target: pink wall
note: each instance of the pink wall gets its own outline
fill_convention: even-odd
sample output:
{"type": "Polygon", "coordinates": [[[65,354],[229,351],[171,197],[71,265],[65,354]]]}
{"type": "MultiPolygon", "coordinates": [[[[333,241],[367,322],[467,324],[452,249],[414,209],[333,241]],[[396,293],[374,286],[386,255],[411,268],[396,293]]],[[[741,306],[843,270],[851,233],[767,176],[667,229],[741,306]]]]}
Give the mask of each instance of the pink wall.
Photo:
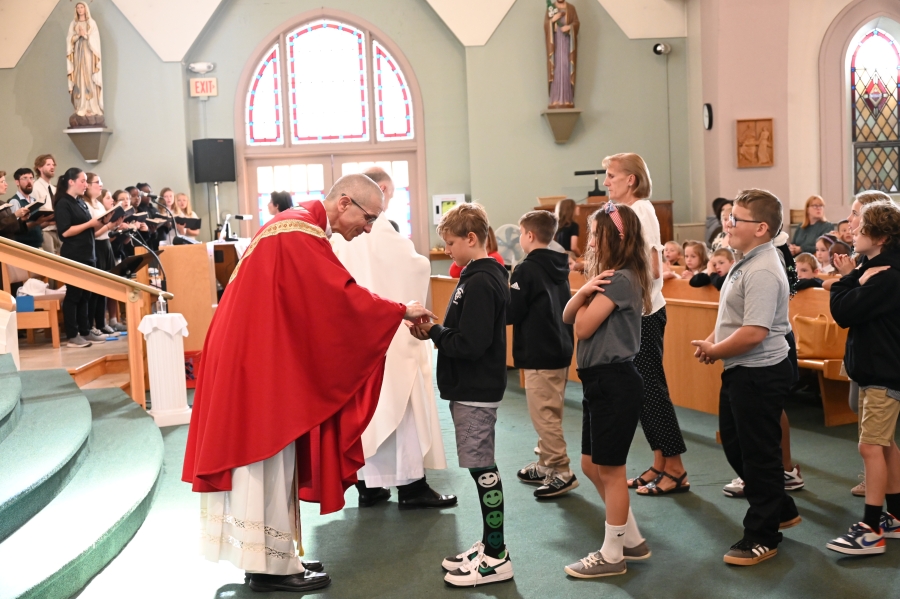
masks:
{"type": "Polygon", "coordinates": [[[734,197],[739,190],[751,187],[768,189],[784,202],[786,214],[789,206],[788,133],[787,126],[788,104],[788,27],[789,5],[782,0],[702,0],[701,18],[703,102],[712,104],[714,112],[714,128],[704,133],[704,148],[707,203],[716,197],[734,197]],[[774,167],[737,169],[736,119],[774,118],[774,167]]]}

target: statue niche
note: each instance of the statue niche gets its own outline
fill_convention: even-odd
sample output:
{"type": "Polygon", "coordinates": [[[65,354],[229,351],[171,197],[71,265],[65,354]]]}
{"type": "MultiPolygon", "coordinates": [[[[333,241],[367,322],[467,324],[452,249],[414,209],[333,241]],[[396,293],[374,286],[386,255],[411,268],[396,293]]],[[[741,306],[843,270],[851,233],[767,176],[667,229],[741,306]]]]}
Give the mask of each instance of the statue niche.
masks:
{"type": "Polygon", "coordinates": [[[75,14],[67,32],[67,62],[68,88],[74,111],[69,120],[70,128],[97,127],[105,127],[105,120],[103,112],[103,91],[100,36],[96,22],[91,18],[88,6],[83,1],[75,4],[75,14]]]}

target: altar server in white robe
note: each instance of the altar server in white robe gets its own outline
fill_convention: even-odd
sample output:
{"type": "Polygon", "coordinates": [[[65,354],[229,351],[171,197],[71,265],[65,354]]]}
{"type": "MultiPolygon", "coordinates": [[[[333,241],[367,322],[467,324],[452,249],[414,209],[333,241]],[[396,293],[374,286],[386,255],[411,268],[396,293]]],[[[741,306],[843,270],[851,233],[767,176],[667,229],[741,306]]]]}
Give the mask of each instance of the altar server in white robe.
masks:
{"type": "MultiPolygon", "coordinates": [[[[426,482],[425,469],[445,469],[446,462],[432,381],[432,344],[418,341],[409,335],[406,326],[400,325],[388,350],[383,384],[375,413],[362,438],[366,463],[359,473],[359,507],[369,507],[388,499],[391,494],[387,487],[396,486],[398,490],[398,504],[400,510],[450,507],[457,503],[456,496],[436,493],[426,482]]],[[[378,166],[364,172],[383,190],[385,210],[374,223],[371,233],[348,242],[337,236],[331,238],[336,254],[358,284],[387,299],[401,298],[414,299],[425,303],[430,283],[430,261],[416,252],[411,241],[397,232],[396,226],[385,216],[395,187],[389,175],[378,166]]]]}

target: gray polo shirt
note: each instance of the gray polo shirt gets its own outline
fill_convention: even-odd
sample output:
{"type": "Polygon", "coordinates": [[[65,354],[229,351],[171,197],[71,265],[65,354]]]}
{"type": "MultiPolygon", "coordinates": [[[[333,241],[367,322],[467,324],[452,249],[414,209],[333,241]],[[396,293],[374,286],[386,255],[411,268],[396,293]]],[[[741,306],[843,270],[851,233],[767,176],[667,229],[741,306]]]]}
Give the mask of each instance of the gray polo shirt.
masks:
{"type": "Polygon", "coordinates": [[[736,366],[763,367],[778,364],[788,356],[788,346],[785,336],[790,330],[788,312],[789,290],[787,278],[777,250],[772,243],[766,243],[753,249],[733,265],[721,290],[715,333],[715,343],[721,342],[743,326],[759,326],[768,329],[768,334],[762,342],[746,353],[722,360],[726,369],[736,366]]]}
{"type": "Polygon", "coordinates": [[[615,309],[590,337],[577,340],[577,368],[585,368],[602,364],[618,363],[633,360],[640,348],[641,328],[641,319],[643,306],[642,293],[638,279],[630,269],[617,270],[610,279],[610,284],[604,286],[604,295],[615,304],[615,309]]]}

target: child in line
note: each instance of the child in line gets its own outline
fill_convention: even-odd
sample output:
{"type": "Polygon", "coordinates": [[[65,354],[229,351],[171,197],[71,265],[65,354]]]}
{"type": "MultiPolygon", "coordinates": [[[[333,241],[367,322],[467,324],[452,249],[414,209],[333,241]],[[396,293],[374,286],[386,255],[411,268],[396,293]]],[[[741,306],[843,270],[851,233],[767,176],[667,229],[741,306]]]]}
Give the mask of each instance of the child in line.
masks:
{"type": "MultiPolygon", "coordinates": [[[[501,255],[498,250],[495,234],[491,226],[489,228],[486,243],[486,250],[489,257],[497,261],[501,266],[505,266],[505,263],[501,255]]],[[[465,265],[461,266],[454,261],[450,265],[448,275],[452,278],[460,278],[461,272],[465,265]]]]}
{"type": "Polygon", "coordinates": [[[509,297],[508,274],[504,267],[488,255],[486,247],[489,231],[488,215],[479,204],[460,204],[443,215],[437,230],[445,242],[445,252],[461,269],[460,280],[448,305],[443,324],[423,323],[412,326],[411,332],[418,340],[432,339],[438,351],[436,378],[441,397],[450,401],[450,411],[455,429],[459,466],[468,469],[476,485],[482,513],[483,537],[464,552],[444,559],[442,566],[447,572],[443,580],[453,586],[473,586],[509,580],[513,577],[513,569],[504,540],[504,499],[502,484],[494,456],[497,410],[506,388],[506,313],[509,297]]]}
{"type": "Polygon", "coordinates": [[[686,241],[683,245],[685,269],[680,277],[684,279],[690,279],[696,274],[702,272],[708,263],[708,255],[706,245],[698,241],[686,241]]]}
{"type": "Polygon", "coordinates": [[[678,278],[679,274],[674,271],[671,267],[684,267],[684,255],[682,246],[674,241],[667,241],[664,246],[663,255],[664,259],[663,264],[663,279],[669,279],[678,278]]]}
{"type": "Polygon", "coordinates": [[[743,491],[750,505],[745,518],[743,538],[724,555],[724,562],[734,565],[750,566],[775,556],[782,536],[779,530],[795,526],[802,520],[793,501],[786,493],[783,467],[781,419],[785,400],[789,394],[793,376],[786,335],[790,330],[788,316],[789,284],[779,252],[771,242],[782,226],[782,205],[779,199],[767,191],[751,189],[738,193],[731,217],[731,246],[744,255],[734,266],[722,289],[715,329],[707,339],[692,341],[699,362],[709,364],[721,359],[724,363],[719,408],[719,427],[727,461],[746,484],[743,491]]]}
{"type": "Polygon", "coordinates": [[[815,256],[818,263],[818,269],[821,274],[830,274],[835,271],[832,265],[830,250],[837,240],[829,235],[823,235],[816,240],[815,247],[816,249],[815,256]]]}
{"type": "Polygon", "coordinates": [[[567,254],[547,248],[556,233],[558,220],[553,212],[537,210],[526,213],[519,219],[520,245],[527,254],[523,261],[517,265],[510,278],[510,301],[507,311],[507,324],[513,325],[513,358],[515,366],[523,371],[528,409],[538,438],[538,459],[517,472],[517,477],[522,482],[539,485],[533,495],[539,499],[563,495],[580,485],[571,469],[562,428],[562,418],[568,369],[572,358],[574,343],[572,326],[562,322],[563,309],[571,297],[567,254]]]}
{"type": "Polygon", "coordinates": [[[877,201],[863,207],[860,224],[854,235],[854,246],[861,259],[860,265],[831,286],[831,312],[838,325],[849,329],[844,359],[848,376],[859,384],[859,450],[865,465],[865,503],[863,520],[851,526],[847,534],[833,540],[826,545],[830,549],[848,555],[867,555],[885,553],[885,538],[900,538],[900,451],[894,439],[900,407],[900,375],[896,369],[900,359],[900,315],[893,301],[900,292],[900,208],[888,201],[877,201]]]}
{"type": "Polygon", "coordinates": [[[818,262],[812,254],[804,252],[795,257],[795,261],[798,280],[797,285],[797,291],[812,288],[822,288],[823,284],[823,280],[817,277],[818,272],[818,262]]]}
{"type": "Polygon", "coordinates": [[[721,290],[728,273],[734,263],[735,259],[734,254],[731,249],[725,248],[721,248],[713,252],[706,271],[694,275],[690,280],[689,284],[693,287],[701,287],[709,285],[713,285],[717,290],[721,290]]]}
{"type": "Polygon", "coordinates": [[[849,220],[845,219],[839,222],[835,231],[837,239],[849,247],[852,247],[853,243],[853,232],[852,232],[849,220]]]}
{"type": "Polygon", "coordinates": [[[650,557],[651,553],[638,528],[630,507],[625,463],[640,417],[643,401],[643,381],[633,361],[640,349],[641,315],[651,310],[651,275],[639,220],[635,212],[625,205],[614,205],[611,201],[591,216],[587,273],[590,279],[567,304],[563,316],[565,322],[574,325],[579,340],[577,354],[578,373],[583,383],[582,471],[594,484],[606,506],[605,536],[601,549],[564,568],[567,574],[579,578],[593,578],[627,573],[626,560],[642,560],[650,557]]]}

